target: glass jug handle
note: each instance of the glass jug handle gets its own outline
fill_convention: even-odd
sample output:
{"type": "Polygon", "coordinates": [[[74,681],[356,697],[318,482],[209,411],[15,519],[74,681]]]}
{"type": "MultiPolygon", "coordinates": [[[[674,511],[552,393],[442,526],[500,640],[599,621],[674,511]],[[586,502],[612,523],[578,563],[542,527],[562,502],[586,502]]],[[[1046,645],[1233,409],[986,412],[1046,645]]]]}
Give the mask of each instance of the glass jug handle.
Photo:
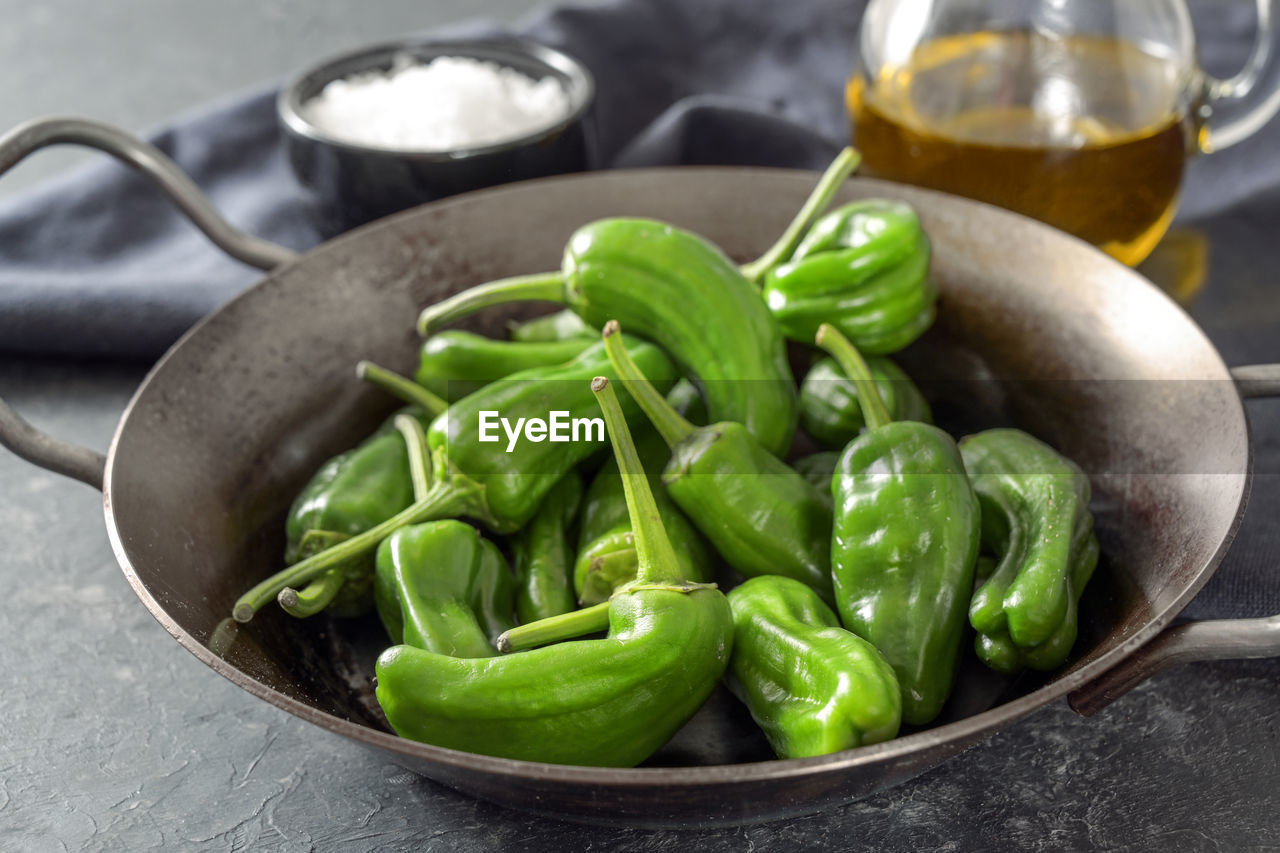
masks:
{"type": "Polygon", "coordinates": [[[1257,29],[1255,45],[1249,60],[1239,73],[1225,80],[1204,75],[1205,104],[1201,112],[1206,125],[1199,138],[1199,148],[1207,153],[1223,149],[1242,141],[1265,125],[1280,109],[1280,50],[1276,44],[1276,22],[1280,12],[1280,0],[1257,0],[1257,29]]]}

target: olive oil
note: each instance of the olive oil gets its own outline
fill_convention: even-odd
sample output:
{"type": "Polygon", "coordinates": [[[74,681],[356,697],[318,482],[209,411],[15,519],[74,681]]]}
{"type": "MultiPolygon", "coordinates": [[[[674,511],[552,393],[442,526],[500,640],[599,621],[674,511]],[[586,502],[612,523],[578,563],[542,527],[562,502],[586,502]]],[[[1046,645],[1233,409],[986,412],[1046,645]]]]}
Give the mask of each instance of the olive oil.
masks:
{"type": "Polygon", "coordinates": [[[846,91],[856,144],[863,156],[866,171],[879,177],[924,186],[988,202],[1034,217],[1093,243],[1127,264],[1139,263],[1163,236],[1176,210],[1184,167],[1195,143],[1194,111],[1183,93],[1189,88],[1175,64],[1120,39],[1090,36],[1046,37],[1023,30],[955,35],[922,43],[902,66],[881,68],[873,79],[852,78],[846,91]]]}

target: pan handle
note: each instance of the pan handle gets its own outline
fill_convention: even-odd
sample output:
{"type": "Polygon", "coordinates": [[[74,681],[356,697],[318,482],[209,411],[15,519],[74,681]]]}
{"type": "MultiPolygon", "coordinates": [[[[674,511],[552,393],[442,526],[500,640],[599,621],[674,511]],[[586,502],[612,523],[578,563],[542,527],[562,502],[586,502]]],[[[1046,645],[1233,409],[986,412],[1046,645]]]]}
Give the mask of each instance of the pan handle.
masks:
{"type": "Polygon", "coordinates": [[[54,145],[69,144],[85,146],[105,152],[149,178],[216,245],[237,260],[260,269],[267,270],[296,259],[298,255],[293,251],[242,232],[227,222],[211,204],[197,185],[166,155],[157,148],[107,124],[90,120],[71,118],[44,118],[23,123],[0,138],[0,176],[36,150],[54,145]]]}
{"type": "Polygon", "coordinates": [[[0,399],[0,443],[22,458],[42,468],[83,482],[101,491],[104,486],[106,457],[99,452],[70,443],[41,432],[15,412],[4,400],[0,399]]]}
{"type": "MultiPolygon", "coordinates": [[[[1142,682],[1178,664],[1207,660],[1263,658],[1280,656],[1280,614],[1264,618],[1202,621],[1182,624],[1165,630],[1097,679],[1069,694],[1068,701],[1071,708],[1083,716],[1092,716],[1142,682]]],[[[1280,363],[1232,368],[1231,372],[1241,396],[1246,398],[1280,396],[1280,363]]]]}
{"type": "MultiPolygon", "coordinates": [[[[157,148],[107,124],[75,118],[45,118],[24,123],[0,138],[0,176],[33,152],[52,145],[74,144],[102,150],[141,173],[155,183],[212,242],[237,260],[264,270],[295,260],[299,256],[293,251],[237,230],[219,214],[196,184],[168,157],[157,148]]],[[[19,456],[39,466],[103,489],[105,458],[102,454],[44,434],[22,418],[0,399],[0,442],[19,456]]]]}

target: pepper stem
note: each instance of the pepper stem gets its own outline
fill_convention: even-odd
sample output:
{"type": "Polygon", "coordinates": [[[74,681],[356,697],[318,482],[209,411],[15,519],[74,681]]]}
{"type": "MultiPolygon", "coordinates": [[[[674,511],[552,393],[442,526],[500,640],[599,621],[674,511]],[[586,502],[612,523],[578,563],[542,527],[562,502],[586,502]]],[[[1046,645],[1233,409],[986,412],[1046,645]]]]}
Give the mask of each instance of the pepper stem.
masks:
{"type": "Polygon", "coordinates": [[[429,416],[436,417],[447,409],[448,402],[417,383],[407,378],[367,360],[361,360],[356,367],[357,377],[380,388],[407,403],[422,408],[429,416]]]}
{"type": "Polygon", "coordinates": [[[424,309],[418,317],[417,326],[419,334],[425,337],[439,327],[472,314],[487,307],[518,301],[546,301],[564,304],[566,300],[564,275],[559,271],[517,276],[478,285],[424,309]]]}
{"type": "Polygon", "coordinates": [[[797,215],[775,244],[758,259],[740,267],[743,275],[758,286],[770,269],[790,257],[807,231],[830,204],[835,194],[843,183],[861,162],[861,155],[853,147],[846,147],[841,151],[824,172],[815,188],[797,215]]]}
{"type": "Polygon", "coordinates": [[[613,319],[605,324],[602,334],[608,359],[626,388],[669,446],[674,447],[694,432],[696,427],[678,413],[647,379],[630,356],[622,339],[620,325],[613,319]]]}
{"type": "Polygon", "coordinates": [[[434,485],[424,499],[416,502],[401,512],[364,532],[351,537],[319,553],[300,561],[259,583],[239,598],[233,608],[233,619],[242,623],[250,621],[258,610],[277,597],[280,591],[287,587],[296,588],[318,577],[338,564],[367,553],[377,547],[381,541],[397,529],[408,525],[462,514],[469,507],[470,496],[459,490],[451,480],[434,485]]]}
{"type": "Polygon", "coordinates": [[[606,601],[594,606],[546,618],[507,630],[498,637],[495,643],[497,650],[503,654],[558,642],[605,630],[608,626],[610,601],[606,601]]]}
{"type": "Polygon", "coordinates": [[[641,583],[658,583],[682,580],[677,556],[667,535],[646,475],[616,395],[607,378],[598,376],[591,381],[591,388],[601,408],[613,447],[624,489],[625,497],[633,529],[633,542],[637,557],[637,581],[641,583]]]}
{"type": "Polygon", "coordinates": [[[405,440],[415,502],[425,500],[431,488],[430,465],[426,436],[420,421],[411,415],[400,414],[395,416],[393,424],[405,440]]]}
{"type": "Polygon", "coordinates": [[[312,581],[299,591],[289,587],[282,589],[276,598],[281,607],[293,617],[304,618],[317,614],[330,604],[339,592],[345,580],[341,567],[335,567],[312,581]]]}
{"type": "Polygon", "coordinates": [[[830,354],[855,386],[864,418],[870,430],[892,423],[892,417],[881,396],[876,383],[865,361],[854,345],[835,327],[825,323],[818,328],[816,335],[816,344],[830,354]]]}

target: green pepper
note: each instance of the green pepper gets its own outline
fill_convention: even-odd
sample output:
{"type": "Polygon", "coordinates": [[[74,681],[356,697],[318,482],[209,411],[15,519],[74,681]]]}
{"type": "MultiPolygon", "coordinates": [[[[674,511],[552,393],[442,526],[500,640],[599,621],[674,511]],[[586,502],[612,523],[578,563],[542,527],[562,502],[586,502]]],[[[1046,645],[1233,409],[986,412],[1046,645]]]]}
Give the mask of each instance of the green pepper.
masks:
{"type": "Polygon", "coordinates": [[[449,401],[455,401],[472,393],[491,382],[531,368],[560,365],[576,357],[594,342],[591,338],[578,337],[560,341],[534,342],[502,341],[459,330],[451,330],[430,336],[423,344],[415,379],[422,386],[449,401]]]}
{"type": "Polygon", "coordinates": [[[999,562],[973,594],[968,619],[979,634],[974,644],[982,661],[1001,672],[1015,672],[1025,667],[1049,671],[1064,663],[1077,637],[1077,603],[1097,564],[1099,551],[1089,507],[1090,479],[1076,464],[1033,436],[1016,429],[992,429],[961,439],[960,451],[981,507],[983,545],[995,553],[999,562]]]}
{"type": "MultiPolygon", "coordinates": [[[[574,565],[573,586],[581,605],[592,605],[607,600],[620,585],[634,579],[638,566],[630,518],[625,497],[624,485],[615,460],[611,459],[597,474],[589,487],[583,505],[576,561],[574,565]]],[[[668,537],[672,543],[684,577],[694,581],[709,581],[712,557],[704,540],[671,500],[655,474],[650,476],[650,486],[668,537]]],[[[666,446],[661,436],[651,429],[641,429],[634,435],[638,454],[646,471],[658,471],[666,459],[666,446]]]]}
{"type": "Polygon", "coordinates": [[[771,453],[781,456],[790,448],[796,423],[796,391],[781,331],[754,288],[719,248],[698,236],[665,223],[644,219],[606,219],[584,225],[571,236],[564,254],[562,271],[522,276],[481,285],[425,309],[418,319],[421,334],[489,306],[522,300],[540,300],[567,304],[591,326],[599,327],[612,318],[663,348],[704,393],[711,420],[741,422],[771,453]]]}
{"type": "Polygon", "coordinates": [[[562,310],[510,325],[511,340],[525,342],[537,342],[560,341],[583,337],[594,342],[598,333],[590,327],[573,311],[569,309],[562,310]]]}
{"type": "Polygon", "coordinates": [[[632,766],[646,759],[697,711],[722,677],[733,645],[732,616],[724,596],[711,585],[690,583],[681,577],[674,551],[666,536],[617,399],[605,378],[593,381],[622,472],[640,566],[637,580],[618,591],[606,605],[518,627],[508,634],[577,636],[605,623],[610,630],[605,638],[563,642],[497,658],[463,660],[404,645],[390,647],[376,662],[376,696],[392,727],[404,737],[465,751],[530,761],[599,766],[632,766]],[[580,633],[581,613],[598,622],[580,633]]]}
{"type": "MultiPolygon", "coordinates": [[[[842,448],[866,428],[854,385],[832,358],[823,358],[815,363],[803,380],[800,391],[800,423],[805,432],[825,447],[842,448]]],[[[892,419],[932,423],[932,414],[929,405],[917,387],[903,370],[887,357],[870,356],[865,359],[892,419]]]]}
{"type": "MultiPolygon", "coordinates": [[[[553,412],[566,412],[569,419],[599,417],[599,407],[584,384],[590,377],[611,372],[603,344],[597,343],[563,366],[522,371],[458,401],[432,421],[426,436],[431,456],[431,483],[425,494],[404,510],[371,528],[267,578],[240,597],[233,607],[233,617],[242,623],[250,620],[257,609],[284,590],[313,580],[346,561],[373,551],[384,537],[403,526],[441,518],[468,516],[497,533],[512,533],[529,521],[548,493],[566,473],[597,450],[594,440],[558,442],[525,440],[516,445],[518,452],[505,452],[503,430],[497,428],[494,442],[481,441],[481,412],[497,412],[514,424],[536,418],[546,422],[553,412]]],[[[636,341],[644,360],[657,376],[673,381],[674,367],[657,346],[636,341]]]]}
{"type": "Polygon", "coordinates": [[[935,319],[937,291],[929,277],[930,243],[913,208],[902,202],[880,199],[869,199],[847,204],[823,216],[814,224],[789,258],[766,273],[763,292],[767,305],[788,337],[800,341],[812,341],[820,323],[833,324],[865,353],[881,354],[899,351],[924,333],[935,319]]]}
{"type": "MultiPolygon", "coordinates": [[[[303,557],[303,541],[308,535],[324,532],[326,540],[343,539],[365,531],[409,506],[415,498],[415,482],[412,471],[412,453],[406,453],[406,441],[416,436],[407,432],[407,424],[398,416],[409,413],[417,418],[420,426],[443,413],[447,407],[446,401],[405,379],[368,361],[361,361],[356,368],[357,377],[380,387],[408,403],[409,407],[391,416],[367,439],[359,445],[326,461],[297,495],[286,517],[286,562],[291,563],[303,557]]],[[[307,550],[314,552],[319,537],[314,536],[307,550]]]]}
{"type": "MultiPolygon", "coordinates": [[[[601,412],[587,384],[594,375],[614,375],[602,343],[597,341],[570,363],[557,367],[536,369],[520,372],[452,404],[446,412],[433,421],[427,436],[434,455],[441,454],[449,466],[464,472],[483,487],[490,512],[499,520],[496,532],[512,532],[530,519],[549,489],[569,470],[596,452],[601,446],[590,439],[562,442],[522,440],[515,452],[506,453],[507,438],[503,430],[496,430],[502,438],[496,443],[479,442],[477,428],[483,411],[496,411],[513,423],[519,417],[547,419],[551,411],[567,411],[569,419],[598,418],[601,412]]],[[[675,382],[676,371],[671,362],[656,345],[632,339],[667,390],[675,382]]],[[[624,411],[633,416],[639,411],[629,400],[624,411]]],[[[597,435],[590,430],[581,439],[597,435]]]]}
{"type": "MultiPolygon", "coordinates": [[[[386,420],[376,433],[360,446],[325,462],[296,498],[286,519],[286,565],[306,560],[398,514],[427,492],[428,474],[424,466],[425,440],[421,424],[425,415],[436,416],[448,407],[445,401],[408,380],[367,361],[357,364],[357,375],[409,403],[410,407],[386,420]]],[[[341,617],[362,615],[372,605],[373,553],[363,553],[340,562],[298,590],[288,586],[279,590],[278,600],[282,608],[295,617],[305,618],[323,611],[341,617]]]]}
{"type": "Polygon", "coordinates": [[[295,498],[286,517],[286,563],[292,563],[299,559],[304,537],[314,531],[325,531],[347,537],[365,531],[409,506],[414,498],[404,438],[394,427],[392,418],[388,418],[374,434],[357,446],[326,461],[315,473],[295,498]]]}
{"type": "Polygon", "coordinates": [[[857,386],[868,429],[843,449],[832,482],[835,516],[831,556],[838,612],[845,627],[872,643],[894,667],[902,692],[904,722],[925,725],[938,715],[953,686],[979,546],[979,506],[954,439],[937,427],[913,421],[892,422],[868,369],[855,348],[834,327],[822,325],[816,342],[834,356],[857,386]]]}
{"type": "MultiPolygon", "coordinates": [[[[335,456],[321,466],[295,498],[286,517],[285,563],[289,565],[309,558],[371,528],[409,507],[415,501],[415,485],[422,485],[413,475],[412,453],[406,453],[406,442],[420,436],[423,413],[437,414],[445,408],[444,402],[425,395],[417,401],[426,407],[411,407],[391,417],[370,437],[355,448],[335,456]]],[[[282,588],[280,603],[289,614],[302,618],[327,610],[331,615],[343,617],[357,616],[367,611],[372,601],[370,594],[374,569],[372,554],[363,554],[336,565],[326,573],[313,579],[305,589],[282,588]]]]}
{"type": "Polygon", "coordinates": [[[901,721],[901,695],[893,668],[869,642],[840,627],[837,616],[811,588],[789,578],[763,575],[746,581],[727,594],[734,619],[734,649],[730,660],[728,685],[745,704],[781,759],[822,755],[895,738],[901,721]]]}
{"type": "Polygon", "coordinates": [[[517,589],[516,610],[519,622],[526,623],[572,611],[576,606],[571,573],[574,559],[569,533],[578,512],[583,493],[582,480],[577,471],[571,471],[550,492],[531,520],[517,535],[512,544],[517,589]]]}
{"type": "Polygon", "coordinates": [[[511,573],[500,551],[469,525],[455,520],[438,520],[401,528],[382,541],[377,551],[374,589],[377,611],[394,644],[403,644],[465,659],[495,655],[494,641],[512,626],[513,592],[511,573]]]}
{"type": "Polygon", "coordinates": [[[811,483],[764,448],[742,424],[722,421],[698,428],[678,414],[647,381],[645,372],[630,357],[615,320],[604,326],[605,347],[616,372],[671,449],[671,457],[661,477],[669,495],[731,567],[747,578],[770,573],[790,577],[809,585],[828,601],[833,600],[830,573],[831,506],[811,483]]]}

